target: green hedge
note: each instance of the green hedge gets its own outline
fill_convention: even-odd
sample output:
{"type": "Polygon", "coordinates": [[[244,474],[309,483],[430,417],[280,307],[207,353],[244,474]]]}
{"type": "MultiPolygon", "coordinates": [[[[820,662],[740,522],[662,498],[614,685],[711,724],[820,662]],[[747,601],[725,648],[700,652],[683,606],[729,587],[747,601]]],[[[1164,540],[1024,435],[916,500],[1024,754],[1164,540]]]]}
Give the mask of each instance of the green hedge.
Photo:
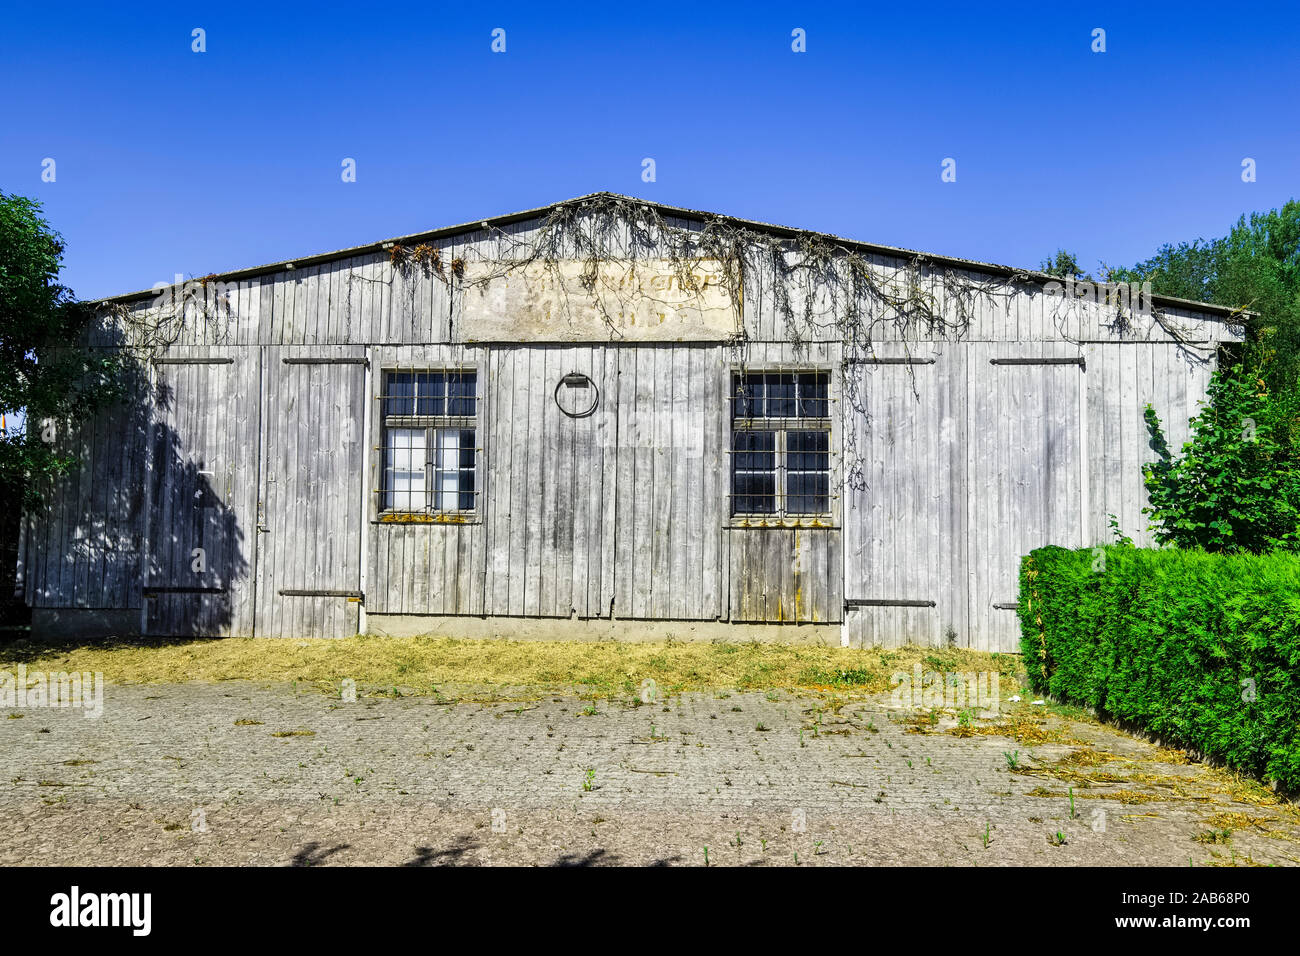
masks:
{"type": "Polygon", "coordinates": [[[1190,551],[1114,546],[1101,549],[1040,548],[1021,560],[1019,601],[1024,660],[1032,687],[1061,700],[1090,706],[1111,719],[1136,723],[1166,741],[1194,749],[1278,784],[1290,792],[1300,791],[1300,554],[1228,555],[1190,551]]]}

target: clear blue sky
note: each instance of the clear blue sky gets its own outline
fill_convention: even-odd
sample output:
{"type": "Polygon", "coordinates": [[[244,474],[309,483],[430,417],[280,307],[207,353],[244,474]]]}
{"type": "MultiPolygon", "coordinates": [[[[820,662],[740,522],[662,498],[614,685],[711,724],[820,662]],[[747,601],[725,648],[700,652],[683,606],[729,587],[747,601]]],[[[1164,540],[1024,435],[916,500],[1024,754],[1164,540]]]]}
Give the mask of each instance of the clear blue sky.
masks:
{"type": "Polygon", "coordinates": [[[544,4],[318,3],[282,10],[271,4],[20,4],[9,0],[0,23],[0,189],[38,197],[69,244],[65,279],[81,296],[96,297],[144,288],[179,273],[201,275],[368,242],[605,190],[889,244],[1021,266],[1035,266],[1060,245],[1076,251],[1086,268],[1144,259],[1162,242],[1222,234],[1241,212],[1272,208],[1300,193],[1300,7],[1262,3],[948,5],[940,3],[789,4],[610,3],[546,10],[544,4]],[[340,181],[342,158],[357,159],[357,183],[340,181]],[[191,53],[191,29],[206,29],[207,53],[191,53]],[[1242,158],[1257,160],[1258,182],[1241,182],[1242,158]],[[957,159],[957,182],[939,180],[944,157],[957,159]],[[506,29],[506,53],[491,53],[491,30],[506,29]],[[1091,31],[1106,29],[1107,52],[1091,53],[1091,31]],[[791,52],[791,30],[806,30],[807,53],[791,52]],[[641,181],[642,158],[656,159],[657,182],[641,181]],[[56,182],[41,182],[42,159],[56,160],[56,182]]]}

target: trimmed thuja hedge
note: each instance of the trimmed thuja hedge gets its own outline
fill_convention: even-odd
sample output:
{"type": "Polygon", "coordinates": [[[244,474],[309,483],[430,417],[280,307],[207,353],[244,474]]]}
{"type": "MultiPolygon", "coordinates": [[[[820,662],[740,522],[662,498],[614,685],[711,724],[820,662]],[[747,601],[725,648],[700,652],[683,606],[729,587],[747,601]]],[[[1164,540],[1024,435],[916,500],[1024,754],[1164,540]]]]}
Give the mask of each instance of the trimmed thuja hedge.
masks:
{"type": "Polygon", "coordinates": [[[1058,699],[1092,707],[1108,718],[1139,725],[1158,737],[1273,781],[1290,792],[1300,791],[1300,554],[1226,554],[1116,546],[1077,551],[1052,546],[1035,550],[1022,560],[1020,580],[1022,651],[1032,687],[1058,699]]]}

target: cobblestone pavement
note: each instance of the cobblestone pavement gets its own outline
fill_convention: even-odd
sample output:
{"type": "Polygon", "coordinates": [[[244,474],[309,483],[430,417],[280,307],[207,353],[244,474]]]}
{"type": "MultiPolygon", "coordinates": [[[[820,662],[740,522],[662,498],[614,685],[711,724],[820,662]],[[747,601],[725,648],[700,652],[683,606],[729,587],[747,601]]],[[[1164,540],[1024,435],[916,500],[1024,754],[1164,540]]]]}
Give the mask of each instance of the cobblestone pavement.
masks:
{"type": "Polygon", "coordinates": [[[87,719],[77,710],[31,709],[0,714],[0,864],[684,864],[734,864],[1181,865],[1300,862],[1300,813],[1258,785],[1085,718],[1064,717],[1022,701],[998,718],[970,723],[889,708],[889,698],[851,699],[777,693],[689,693],[651,704],[547,693],[491,703],[383,697],[344,702],[301,687],[245,683],[107,686],[103,718],[87,719]]]}

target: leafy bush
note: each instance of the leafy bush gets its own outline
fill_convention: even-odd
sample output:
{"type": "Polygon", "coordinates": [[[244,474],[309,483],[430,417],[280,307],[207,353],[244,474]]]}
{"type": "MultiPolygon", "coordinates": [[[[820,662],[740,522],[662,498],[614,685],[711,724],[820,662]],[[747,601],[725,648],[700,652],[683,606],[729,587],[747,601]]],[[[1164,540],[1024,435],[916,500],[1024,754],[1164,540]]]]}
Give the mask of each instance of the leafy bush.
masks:
{"type": "Polygon", "coordinates": [[[1152,528],[1159,543],[1218,552],[1286,550],[1300,551],[1300,437],[1295,434],[1300,413],[1295,393],[1278,396],[1269,392],[1263,380],[1249,375],[1240,366],[1216,370],[1208,388],[1209,403],[1192,423],[1192,437],[1177,460],[1171,455],[1155,412],[1149,405],[1144,416],[1158,460],[1144,467],[1144,479],[1151,505],[1144,511],[1157,521],[1152,528]]]}
{"type": "Polygon", "coordinates": [[[1022,560],[1020,583],[1022,650],[1032,687],[1062,700],[1090,706],[1109,718],[1138,725],[1161,738],[1276,782],[1289,791],[1300,791],[1300,555],[1278,552],[1260,555],[1116,547],[1076,550],[1039,548],[1022,560]]]}
{"type": "MultiPolygon", "coordinates": [[[[8,426],[0,438],[0,498],[9,506],[20,503],[31,509],[40,505],[41,478],[65,474],[77,461],[41,436],[40,420],[48,418],[73,424],[119,396],[124,389],[128,357],[115,350],[90,348],[85,338],[95,317],[93,307],[76,299],[71,290],[58,282],[64,251],[63,240],[41,216],[40,204],[24,197],[0,193],[0,410],[8,426]]],[[[10,585],[0,580],[0,589],[10,585]]]]}

